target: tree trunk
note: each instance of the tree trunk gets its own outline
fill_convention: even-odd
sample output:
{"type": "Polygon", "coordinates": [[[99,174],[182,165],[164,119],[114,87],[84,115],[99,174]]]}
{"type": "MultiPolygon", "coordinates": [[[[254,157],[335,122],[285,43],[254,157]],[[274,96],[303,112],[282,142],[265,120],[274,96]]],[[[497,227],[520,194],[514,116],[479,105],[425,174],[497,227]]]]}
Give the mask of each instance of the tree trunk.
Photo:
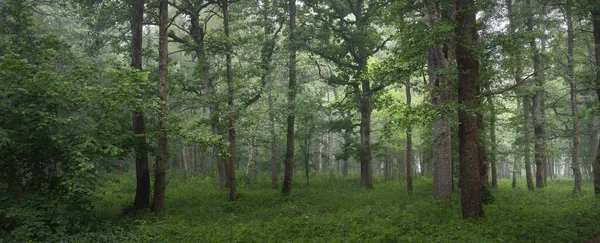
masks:
{"type": "Polygon", "coordinates": [[[515,160],[513,166],[512,177],[512,181],[511,188],[516,188],[517,175],[518,171],[518,161],[516,153],[515,156],[515,160]]]}
{"type": "MultiPolygon", "coordinates": [[[[533,191],[534,189],[533,180],[531,172],[530,151],[530,127],[529,120],[530,104],[531,106],[529,95],[524,93],[523,98],[523,137],[524,135],[523,147],[525,170],[527,185],[528,190],[533,191]]],[[[518,14],[514,12],[512,0],[507,0],[506,3],[508,12],[510,33],[517,33],[518,26],[515,20],[515,16],[518,16],[518,14]]],[[[523,73],[522,60],[520,54],[516,54],[515,58],[517,62],[516,64],[515,77],[515,83],[518,84],[522,83],[522,71],[523,73]]]]}
{"type": "MultiPolygon", "coordinates": [[[[596,74],[595,81],[596,87],[600,87],[600,0],[594,0],[594,4],[592,12],[593,29],[594,39],[595,47],[594,45],[595,56],[596,74]]],[[[595,160],[594,167],[594,192],[597,198],[600,198],[600,144],[599,142],[595,160]]],[[[598,101],[600,101],[600,88],[596,88],[596,90],[598,101]]]]}
{"type": "MultiPolygon", "coordinates": [[[[406,143],[406,150],[407,172],[407,191],[410,196],[413,192],[413,184],[412,180],[413,174],[413,168],[414,162],[413,162],[412,139],[412,127],[410,123],[407,127],[406,136],[407,136],[406,143]]],[[[406,90],[406,102],[409,109],[411,105],[411,86],[410,79],[407,79],[405,84],[406,90]]]]}
{"type": "Polygon", "coordinates": [[[491,188],[497,188],[498,173],[497,166],[497,153],[496,128],[496,113],[494,101],[492,96],[488,96],[488,100],[490,107],[490,134],[491,152],[490,156],[492,181],[491,188]]]}
{"type": "Polygon", "coordinates": [[[310,148],[311,144],[310,142],[310,138],[304,141],[304,154],[305,152],[304,158],[305,162],[304,165],[305,175],[306,185],[309,186],[310,176],[309,171],[310,167],[310,148]]]}
{"type": "Polygon", "coordinates": [[[324,144],[321,142],[320,142],[317,144],[318,148],[317,153],[315,157],[316,161],[317,168],[319,173],[323,173],[323,158],[322,160],[323,154],[324,144]]]}
{"type": "MultiPolygon", "coordinates": [[[[136,211],[150,206],[150,181],[148,157],[147,155],[145,129],[145,120],[142,111],[134,112],[133,124],[133,128],[135,136],[135,156],[136,178],[136,191],[133,209],[136,211]]],[[[137,0],[132,2],[132,16],[131,20],[132,40],[132,48],[131,63],[132,67],[138,70],[142,70],[142,38],[144,7],[145,0],[137,0]]]]}
{"type": "MultiPolygon", "coordinates": [[[[489,187],[489,179],[488,175],[489,169],[489,162],[487,156],[487,152],[485,144],[485,140],[480,137],[478,140],[478,152],[479,166],[480,182],[482,187],[489,187]]],[[[477,111],[477,120],[478,130],[482,132],[486,131],[485,130],[484,123],[484,118],[483,111],[477,111]]],[[[482,105],[481,99],[478,99],[478,106],[482,105]]]]}
{"type": "Polygon", "coordinates": [[[252,142],[249,146],[248,151],[248,160],[246,168],[245,184],[248,185],[249,185],[251,180],[253,169],[254,160],[253,162],[254,148],[253,150],[254,145],[252,142]]]}
{"type": "Polygon", "coordinates": [[[566,11],[568,42],[568,50],[567,54],[568,66],[568,78],[570,89],[570,93],[572,117],[572,131],[573,135],[572,154],[571,158],[572,160],[572,167],[575,177],[574,192],[581,192],[581,181],[580,156],[580,137],[578,120],[577,115],[578,115],[577,98],[577,90],[575,82],[574,65],[574,35],[572,15],[572,10],[573,0],[567,0],[566,11]]]}
{"type": "Polygon", "coordinates": [[[158,127],[160,134],[158,138],[158,143],[156,160],[155,165],[155,173],[154,196],[152,208],[153,212],[161,212],[164,207],[165,188],[166,182],[164,165],[167,158],[167,139],[166,128],[167,106],[167,95],[168,57],[168,39],[167,37],[169,20],[168,17],[168,0],[162,0],[160,4],[159,25],[159,67],[160,89],[161,109],[159,117],[158,127]]]}
{"type": "MultiPolygon", "coordinates": [[[[429,49],[428,64],[429,76],[430,84],[433,90],[432,99],[432,104],[438,112],[433,124],[433,186],[432,193],[433,197],[448,201],[452,201],[452,187],[453,183],[452,172],[452,160],[451,137],[450,116],[448,106],[452,101],[452,92],[451,79],[445,77],[443,73],[451,67],[452,53],[449,43],[436,44],[429,49]]],[[[435,1],[426,1],[426,17],[429,25],[431,26],[439,24],[443,21],[442,16],[442,10],[439,2],[435,1]]]]}
{"type": "Polygon", "coordinates": [[[360,99],[360,111],[361,115],[360,128],[361,145],[359,151],[360,162],[361,168],[361,185],[367,188],[373,188],[372,167],[371,140],[370,133],[371,135],[370,123],[372,110],[371,103],[371,96],[370,85],[368,80],[362,80],[362,91],[363,93],[360,99]]]}
{"type": "Polygon", "coordinates": [[[288,195],[291,193],[294,168],[294,135],[295,107],[296,85],[297,78],[296,67],[296,0],[289,0],[288,4],[289,10],[289,39],[290,43],[289,72],[288,95],[287,99],[288,107],[286,142],[286,151],[283,188],[282,189],[282,195],[288,195]]]}
{"type": "Polygon", "coordinates": [[[269,117],[270,133],[270,139],[271,137],[270,145],[270,149],[271,175],[271,187],[276,190],[278,187],[279,166],[279,162],[277,158],[277,137],[275,129],[276,129],[275,124],[275,117],[273,105],[273,99],[272,95],[273,89],[273,79],[270,79],[269,84],[270,84],[268,96],[269,117]]]}
{"type": "MultiPolygon", "coordinates": [[[[534,32],[534,27],[533,12],[530,12],[529,18],[527,20],[527,29],[533,35],[530,39],[529,46],[533,53],[532,57],[533,65],[533,78],[535,82],[537,90],[533,98],[532,114],[531,115],[534,131],[534,154],[536,174],[536,182],[535,184],[537,188],[543,188],[544,186],[543,178],[544,174],[544,155],[545,151],[544,146],[544,142],[543,113],[543,101],[544,97],[543,84],[540,75],[541,71],[541,61],[540,52],[537,47],[536,42],[536,38],[534,32]]],[[[531,6],[530,0],[525,1],[530,10],[531,6]]]]}
{"type": "Polygon", "coordinates": [[[221,5],[223,13],[223,22],[224,34],[227,42],[226,45],[226,65],[227,93],[228,91],[227,100],[227,104],[229,109],[227,131],[228,129],[229,151],[229,159],[225,164],[225,171],[229,188],[229,201],[236,201],[238,196],[237,191],[236,175],[235,175],[237,163],[237,144],[235,126],[236,118],[237,114],[234,101],[235,97],[234,78],[233,74],[232,59],[233,51],[230,36],[230,25],[229,0],[222,0],[221,5]]]}
{"type": "Polygon", "coordinates": [[[476,8],[474,0],[458,0],[457,5],[456,50],[459,83],[458,94],[459,105],[463,107],[459,113],[459,144],[460,166],[460,176],[463,182],[461,190],[461,195],[462,215],[464,219],[476,219],[485,217],[481,201],[478,161],[478,134],[477,117],[474,112],[477,107],[478,102],[479,90],[478,80],[479,64],[474,50],[477,40],[476,17],[476,8]]]}
{"type": "Polygon", "coordinates": [[[189,169],[188,166],[189,168],[188,162],[189,164],[188,158],[186,152],[186,147],[184,144],[182,147],[182,158],[183,170],[184,178],[188,178],[189,169]]]}

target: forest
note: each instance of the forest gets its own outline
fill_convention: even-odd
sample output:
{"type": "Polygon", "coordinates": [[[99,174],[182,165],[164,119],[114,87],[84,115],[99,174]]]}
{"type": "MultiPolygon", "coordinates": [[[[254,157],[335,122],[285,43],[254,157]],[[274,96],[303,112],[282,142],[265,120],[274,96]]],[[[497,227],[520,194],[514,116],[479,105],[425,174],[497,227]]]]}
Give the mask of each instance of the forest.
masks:
{"type": "Polygon", "coordinates": [[[600,242],[600,0],[112,0],[0,0],[0,242],[600,242]]]}

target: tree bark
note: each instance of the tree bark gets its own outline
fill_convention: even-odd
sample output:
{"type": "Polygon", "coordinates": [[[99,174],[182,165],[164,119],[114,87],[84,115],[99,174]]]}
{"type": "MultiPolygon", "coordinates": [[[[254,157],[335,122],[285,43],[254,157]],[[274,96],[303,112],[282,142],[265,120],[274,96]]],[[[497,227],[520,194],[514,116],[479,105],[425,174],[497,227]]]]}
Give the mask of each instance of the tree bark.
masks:
{"type": "MultiPolygon", "coordinates": [[[[451,67],[451,60],[453,60],[450,44],[446,42],[441,44],[436,43],[430,48],[428,58],[428,64],[429,80],[432,90],[432,105],[439,111],[437,116],[433,122],[433,172],[433,188],[432,193],[433,197],[448,201],[452,201],[452,187],[453,183],[452,172],[452,160],[451,137],[450,116],[448,106],[452,101],[452,95],[453,91],[450,84],[451,79],[445,77],[442,73],[451,67]]],[[[426,1],[425,11],[428,24],[432,26],[442,23],[442,8],[439,1],[426,1]]]]}
{"type": "Polygon", "coordinates": [[[572,15],[572,10],[573,0],[567,0],[566,11],[567,30],[568,40],[567,64],[568,68],[567,72],[568,74],[568,80],[570,88],[570,95],[572,118],[572,134],[573,138],[572,157],[571,155],[573,174],[575,175],[574,192],[581,192],[581,185],[582,181],[580,161],[580,141],[579,122],[577,117],[578,113],[577,100],[577,90],[575,82],[574,65],[574,35],[572,15]]]}
{"type": "MultiPolygon", "coordinates": [[[[533,78],[535,82],[537,90],[533,98],[532,112],[531,117],[534,130],[534,157],[536,168],[536,182],[535,184],[537,188],[544,188],[544,183],[543,179],[544,173],[544,155],[545,151],[544,146],[544,141],[543,114],[543,101],[544,97],[543,84],[540,76],[541,72],[541,61],[540,52],[537,47],[536,42],[536,38],[534,32],[534,25],[533,12],[529,12],[529,17],[527,20],[527,29],[532,35],[529,41],[529,46],[533,53],[532,57],[533,65],[533,78]]],[[[530,10],[532,8],[530,0],[525,1],[530,10]]]]}
{"type": "Polygon", "coordinates": [[[460,166],[460,176],[463,182],[461,190],[461,195],[462,215],[464,219],[476,219],[485,217],[481,201],[478,161],[478,134],[477,117],[475,113],[478,104],[479,88],[478,81],[479,63],[476,55],[474,49],[477,43],[476,14],[476,8],[474,0],[458,0],[457,5],[456,50],[459,84],[458,93],[459,104],[463,107],[459,113],[459,144],[460,166]]]}
{"type": "Polygon", "coordinates": [[[168,36],[167,38],[169,20],[168,17],[168,0],[162,0],[160,4],[159,23],[159,69],[160,89],[161,109],[159,117],[158,127],[160,134],[158,138],[157,154],[155,164],[155,172],[154,195],[152,210],[155,212],[160,212],[164,209],[165,186],[166,183],[165,162],[167,158],[167,142],[166,123],[167,109],[168,61],[168,36]]]}
{"type": "Polygon", "coordinates": [[[289,76],[288,91],[288,95],[287,99],[288,105],[287,128],[286,137],[287,140],[286,145],[286,153],[284,169],[284,179],[282,191],[282,195],[288,195],[291,193],[294,168],[294,133],[295,111],[296,81],[297,83],[296,68],[296,0],[289,0],[288,5],[290,18],[289,21],[289,76]]]}
{"type": "Polygon", "coordinates": [[[236,201],[238,196],[237,189],[236,175],[237,157],[237,145],[235,125],[237,113],[235,107],[234,98],[235,100],[234,75],[233,77],[232,57],[233,53],[230,32],[230,25],[229,0],[222,0],[221,5],[223,13],[223,22],[224,34],[227,42],[226,45],[226,69],[227,89],[228,93],[227,98],[227,105],[229,109],[227,131],[228,129],[229,151],[229,159],[225,164],[225,171],[229,188],[229,201],[236,201]]]}
{"type": "MultiPolygon", "coordinates": [[[[133,124],[133,128],[135,136],[135,154],[136,176],[136,191],[133,208],[136,211],[150,206],[150,181],[149,168],[145,131],[145,121],[143,112],[139,111],[134,113],[133,124]]],[[[132,48],[131,63],[132,67],[138,70],[142,70],[142,47],[143,39],[142,32],[143,28],[144,0],[137,0],[132,2],[132,18],[130,23],[132,32],[132,48]]]]}
{"type": "MultiPolygon", "coordinates": [[[[596,74],[595,80],[596,90],[598,101],[600,101],[600,83],[600,0],[594,0],[593,4],[594,4],[592,12],[593,31],[594,37],[594,45],[595,58],[596,74]]],[[[600,144],[599,142],[594,165],[594,192],[597,198],[600,198],[600,144]]]]}
{"type": "MultiPolygon", "coordinates": [[[[410,196],[413,192],[413,167],[414,163],[413,159],[412,142],[412,125],[409,123],[407,127],[406,134],[407,138],[406,141],[406,150],[407,172],[407,191],[410,196]]],[[[410,108],[412,102],[411,91],[411,86],[410,79],[408,79],[405,84],[406,90],[406,102],[408,107],[410,108]]]]}

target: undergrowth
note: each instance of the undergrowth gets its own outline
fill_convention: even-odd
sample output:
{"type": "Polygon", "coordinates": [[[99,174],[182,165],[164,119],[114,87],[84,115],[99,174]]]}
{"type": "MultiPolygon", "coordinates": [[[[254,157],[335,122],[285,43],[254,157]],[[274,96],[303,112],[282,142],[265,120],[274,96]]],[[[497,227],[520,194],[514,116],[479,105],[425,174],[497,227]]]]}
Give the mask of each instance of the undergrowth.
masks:
{"type": "Polygon", "coordinates": [[[133,200],[135,183],[133,174],[118,175],[105,176],[104,191],[96,206],[96,215],[106,227],[101,231],[75,235],[68,239],[72,241],[117,242],[581,242],[600,234],[600,200],[593,199],[591,182],[584,183],[583,193],[573,195],[571,180],[550,180],[546,189],[528,192],[522,182],[518,189],[511,189],[509,180],[500,180],[498,189],[492,189],[496,202],[484,206],[486,218],[482,221],[476,222],[460,219],[460,191],[454,192],[454,202],[448,203],[434,200],[430,194],[432,183],[431,179],[421,177],[416,180],[414,194],[407,195],[404,184],[397,181],[377,181],[373,190],[360,188],[357,176],[347,178],[324,176],[312,178],[310,186],[306,186],[301,178],[297,178],[291,195],[283,198],[278,190],[270,189],[270,181],[265,177],[250,185],[240,185],[241,198],[235,202],[227,202],[227,191],[218,189],[213,178],[186,178],[171,175],[167,187],[166,203],[167,207],[164,213],[157,215],[147,212],[134,216],[122,214],[133,200]]]}

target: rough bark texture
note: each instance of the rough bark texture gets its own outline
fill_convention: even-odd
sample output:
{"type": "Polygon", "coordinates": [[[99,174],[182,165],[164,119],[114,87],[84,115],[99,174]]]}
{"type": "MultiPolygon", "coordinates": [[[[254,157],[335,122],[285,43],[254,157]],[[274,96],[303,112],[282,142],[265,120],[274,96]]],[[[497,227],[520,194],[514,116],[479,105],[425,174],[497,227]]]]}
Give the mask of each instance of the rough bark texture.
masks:
{"type": "MultiPolygon", "coordinates": [[[[593,30],[595,47],[594,48],[595,54],[596,76],[595,81],[596,87],[600,87],[600,0],[594,0],[594,6],[592,12],[593,30]]],[[[598,199],[600,196],[600,143],[599,143],[595,160],[594,167],[594,192],[598,199]]],[[[596,88],[596,90],[598,101],[600,101],[600,88],[596,88]]]]}
{"type": "MultiPolygon", "coordinates": [[[[412,180],[413,174],[413,167],[414,163],[413,159],[412,142],[412,126],[409,124],[407,128],[406,135],[407,136],[406,141],[406,149],[407,177],[407,190],[408,194],[412,194],[413,190],[413,184],[412,180]]],[[[406,80],[406,85],[405,83],[406,91],[406,98],[407,106],[410,107],[411,105],[411,85],[410,80],[406,80]]]]}
{"type": "MultiPolygon", "coordinates": [[[[527,30],[534,35],[529,40],[529,46],[532,52],[533,70],[533,79],[536,85],[536,92],[533,98],[532,112],[531,115],[534,131],[534,158],[536,167],[536,182],[535,184],[537,188],[544,188],[544,160],[545,150],[544,145],[545,141],[543,122],[543,103],[544,95],[543,84],[541,78],[541,56],[536,44],[536,38],[533,33],[534,29],[534,25],[533,12],[529,12],[530,15],[527,21],[527,30]]],[[[530,10],[531,6],[530,0],[525,1],[530,10]]]]}
{"type": "Polygon", "coordinates": [[[295,107],[296,85],[297,78],[296,73],[296,5],[296,0],[289,0],[288,5],[290,18],[289,21],[289,56],[289,72],[288,95],[287,99],[288,105],[287,128],[286,136],[287,140],[286,145],[286,151],[284,173],[284,178],[282,191],[282,195],[288,195],[291,193],[294,168],[294,137],[295,107]]]}
{"type": "MultiPolygon", "coordinates": [[[[135,112],[133,120],[133,129],[136,136],[135,156],[136,174],[136,191],[133,208],[135,210],[139,210],[150,206],[150,181],[148,157],[146,152],[145,123],[143,112],[135,112]]],[[[132,47],[131,64],[133,68],[140,70],[142,69],[142,37],[144,6],[144,0],[137,0],[132,2],[132,17],[131,21],[132,39],[132,47]]]]}
{"type": "Polygon", "coordinates": [[[462,179],[461,197],[462,215],[464,219],[474,219],[483,218],[484,214],[480,194],[480,187],[478,161],[478,133],[477,118],[475,111],[478,101],[479,90],[478,81],[479,64],[474,49],[477,41],[476,22],[476,8],[473,0],[457,0],[457,6],[456,49],[459,85],[458,92],[458,97],[459,103],[462,107],[459,113],[459,144],[460,166],[460,176],[462,179]]]}
{"type": "MultiPolygon", "coordinates": [[[[450,61],[452,58],[449,43],[435,44],[430,48],[428,60],[428,65],[430,85],[433,89],[432,98],[432,104],[436,109],[440,111],[433,123],[433,162],[434,166],[433,173],[433,188],[432,193],[433,197],[448,201],[452,201],[452,189],[453,185],[452,172],[452,160],[451,139],[450,116],[447,107],[452,100],[452,86],[450,85],[451,79],[445,77],[442,73],[451,67],[450,61]]],[[[439,2],[433,1],[426,1],[425,12],[429,26],[439,24],[442,20],[442,10],[439,2]]]]}
{"type": "Polygon", "coordinates": [[[581,181],[582,179],[580,165],[580,141],[579,124],[577,116],[578,112],[577,101],[577,94],[574,71],[574,62],[573,58],[574,54],[574,35],[572,15],[572,10],[573,0],[567,0],[566,11],[568,43],[567,62],[568,60],[568,80],[570,88],[570,94],[572,118],[572,134],[573,138],[572,157],[571,155],[573,174],[575,175],[574,192],[581,192],[581,181]]]}
{"type": "Polygon", "coordinates": [[[362,92],[360,108],[361,117],[360,128],[361,145],[359,151],[360,162],[361,170],[361,185],[367,188],[372,188],[373,186],[372,168],[371,135],[371,128],[370,123],[372,110],[371,103],[371,99],[372,93],[370,89],[370,85],[368,80],[361,81],[362,85],[362,92]]]}
{"type": "Polygon", "coordinates": [[[162,0],[160,4],[159,23],[159,81],[161,105],[161,109],[159,117],[158,128],[160,132],[157,145],[157,154],[155,164],[155,173],[154,196],[152,206],[152,210],[155,212],[160,212],[164,209],[165,186],[166,181],[165,174],[165,162],[167,159],[167,136],[166,131],[167,101],[167,87],[168,65],[168,40],[167,36],[168,30],[168,0],[162,0]]]}
{"type": "Polygon", "coordinates": [[[236,201],[238,196],[237,189],[236,175],[235,175],[237,163],[237,146],[235,125],[236,119],[235,102],[234,104],[235,95],[232,59],[233,52],[230,37],[230,25],[229,0],[222,0],[221,5],[223,13],[223,20],[224,34],[227,39],[226,50],[226,69],[227,89],[228,93],[227,98],[227,103],[229,110],[227,130],[228,130],[229,150],[229,159],[225,164],[225,170],[227,179],[227,183],[229,187],[229,201],[236,201]]]}

